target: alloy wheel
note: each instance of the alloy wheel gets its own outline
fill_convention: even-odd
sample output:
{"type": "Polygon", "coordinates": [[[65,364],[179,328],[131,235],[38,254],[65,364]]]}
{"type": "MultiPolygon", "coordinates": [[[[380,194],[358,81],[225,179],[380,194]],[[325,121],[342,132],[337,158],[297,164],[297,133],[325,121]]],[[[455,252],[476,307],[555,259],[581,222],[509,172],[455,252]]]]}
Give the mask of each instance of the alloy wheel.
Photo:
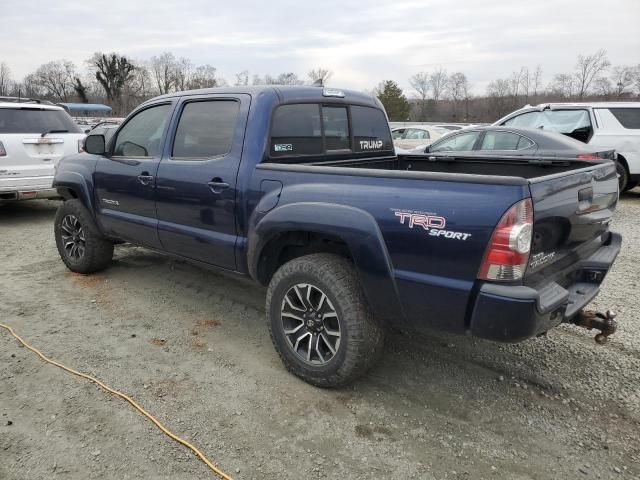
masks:
{"type": "Polygon", "coordinates": [[[317,366],[327,364],[336,354],[340,346],[341,332],[340,323],[337,312],[327,295],[318,287],[310,284],[300,283],[291,287],[284,296],[281,307],[281,320],[283,329],[288,345],[299,358],[305,362],[317,366]]]}
{"type": "Polygon", "coordinates": [[[79,260],[83,258],[86,248],[86,240],[83,227],[76,216],[69,214],[64,217],[61,223],[61,237],[64,250],[68,257],[75,260],[79,260]]]}

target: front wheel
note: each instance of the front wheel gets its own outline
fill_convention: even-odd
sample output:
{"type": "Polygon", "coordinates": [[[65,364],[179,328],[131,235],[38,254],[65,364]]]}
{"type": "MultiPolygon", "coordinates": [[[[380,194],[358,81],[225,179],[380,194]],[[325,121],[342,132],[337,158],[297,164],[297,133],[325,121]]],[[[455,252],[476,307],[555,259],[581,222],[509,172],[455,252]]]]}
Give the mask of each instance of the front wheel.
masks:
{"type": "Polygon", "coordinates": [[[330,254],[312,254],[292,260],[281,267],[273,277],[268,288],[266,309],[272,341],[285,366],[289,371],[307,382],[320,387],[335,387],[347,384],[365,373],[377,360],[383,348],[383,331],[374,318],[368,306],[352,264],[344,258],[330,254]]]}
{"type": "Polygon", "coordinates": [[[91,273],[104,269],[111,262],[113,254],[113,243],[108,240],[101,234],[87,209],[76,199],[63,201],[56,214],[54,228],[54,233],[58,251],[64,263],[71,271],[84,274],[91,273]]]}

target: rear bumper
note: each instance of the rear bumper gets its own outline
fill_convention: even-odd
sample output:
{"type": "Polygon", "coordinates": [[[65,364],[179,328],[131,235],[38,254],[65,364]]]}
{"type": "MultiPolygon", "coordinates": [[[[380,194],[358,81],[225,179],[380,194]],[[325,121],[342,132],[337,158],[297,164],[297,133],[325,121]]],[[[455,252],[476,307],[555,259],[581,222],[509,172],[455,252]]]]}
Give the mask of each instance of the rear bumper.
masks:
{"type": "Polygon", "coordinates": [[[53,176],[45,176],[43,177],[38,177],[15,179],[11,179],[12,182],[0,180],[0,202],[23,200],[38,198],[57,198],[59,195],[56,189],[52,187],[53,181],[53,176]]]}
{"type": "Polygon", "coordinates": [[[572,268],[571,277],[576,280],[568,286],[563,286],[553,281],[535,288],[527,286],[502,285],[493,283],[483,283],[479,289],[471,316],[470,333],[475,336],[506,342],[515,342],[541,334],[563,322],[568,322],[580,312],[599,293],[600,285],[621,249],[621,235],[612,233],[607,243],[589,257],[578,262],[572,268]]]}

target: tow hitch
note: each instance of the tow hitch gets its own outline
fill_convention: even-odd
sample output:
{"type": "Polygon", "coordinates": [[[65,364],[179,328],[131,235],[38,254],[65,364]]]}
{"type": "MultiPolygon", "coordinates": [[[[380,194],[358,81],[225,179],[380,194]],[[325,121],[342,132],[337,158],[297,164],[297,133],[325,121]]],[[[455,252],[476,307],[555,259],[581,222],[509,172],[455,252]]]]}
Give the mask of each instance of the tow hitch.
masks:
{"type": "Polygon", "coordinates": [[[615,333],[617,329],[617,323],[615,320],[616,315],[613,311],[609,310],[604,314],[590,310],[581,310],[571,321],[578,326],[585,328],[589,330],[594,329],[600,330],[600,333],[595,336],[595,341],[599,344],[605,344],[609,336],[615,333]]]}

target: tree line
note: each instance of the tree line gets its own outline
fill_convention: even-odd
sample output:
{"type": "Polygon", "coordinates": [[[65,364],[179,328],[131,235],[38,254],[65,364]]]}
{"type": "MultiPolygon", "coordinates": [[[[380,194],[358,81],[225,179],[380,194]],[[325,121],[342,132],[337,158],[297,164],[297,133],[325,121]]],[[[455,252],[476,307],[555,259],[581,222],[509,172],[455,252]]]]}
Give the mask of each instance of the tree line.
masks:
{"type": "MultiPolygon", "coordinates": [[[[407,79],[411,89],[404,92],[395,80],[384,80],[370,92],[380,98],[391,121],[490,122],[528,103],[594,100],[640,100],[640,65],[611,65],[604,49],[589,55],[579,55],[572,71],[554,75],[549,83],[544,83],[542,66],[531,68],[525,66],[507,76],[490,81],[483,94],[474,93],[471,83],[464,72],[448,72],[443,67],[430,72],[419,72],[407,79]]],[[[178,91],[230,85],[295,85],[310,84],[320,78],[326,85],[333,73],[328,69],[320,67],[310,71],[302,78],[292,72],[281,73],[276,76],[253,74],[246,70],[234,74],[231,83],[219,76],[217,68],[209,64],[196,65],[189,59],[166,52],[144,61],[136,60],[118,53],[97,52],[80,67],[67,60],[57,60],[42,65],[19,81],[13,79],[8,64],[0,61],[0,96],[17,96],[46,99],[55,102],[105,103],[113,107],[115,115],[124,115],[144,101],[157,95],[178,91]]]]}
{"type": "MultiPolygon", "coordinates": [[[[74,102],[87,103],[106,103],[112,107],[116,115],[124,115],[144,101],[155,96],[179,91],[212,87],[227,86],[228,82],[219,76],[215,67],[209,64],[197,65],[187,58],[177,57],[172,52],[165,52],[146,61],[136,61],[122,54],[96,52],[81,68],[67,60],[52,61],[42,65],[19,81],[13,79],[9,66],[0,60],[0,96],[16,96],[49,100],[58,103],[74,102]]],[[[274,84],[283,85],[300,85],[318,80],[328,81],[332,74],[330,70],[323,68],[315,68],[307,73],[307,79],[301,79],[294,72],[283,73],[276,76],[252,74],[247,70],[235,74],[233,84],[242,86],[274,84]]]]}
{"type": "Polygon", "coordinates": [[[391,121],[492,122],[512,111],[525,105],[549,102],[612,101],[640,101],[640,64],[612,66],[603,49],[588,55],[578,55],[573,71],[554,75],[549,83],[544,84],[542,65],[531,68],[524,66],[505,77],[493,80],[487,86],[483,95],[474,95],[470,82],[464,72],[447,72],[443,67],[431,72],[418,72],[409,79],[411,90],[407,96],[394,80],[384,80],[373,91],[384,104],[391,121]]]}

